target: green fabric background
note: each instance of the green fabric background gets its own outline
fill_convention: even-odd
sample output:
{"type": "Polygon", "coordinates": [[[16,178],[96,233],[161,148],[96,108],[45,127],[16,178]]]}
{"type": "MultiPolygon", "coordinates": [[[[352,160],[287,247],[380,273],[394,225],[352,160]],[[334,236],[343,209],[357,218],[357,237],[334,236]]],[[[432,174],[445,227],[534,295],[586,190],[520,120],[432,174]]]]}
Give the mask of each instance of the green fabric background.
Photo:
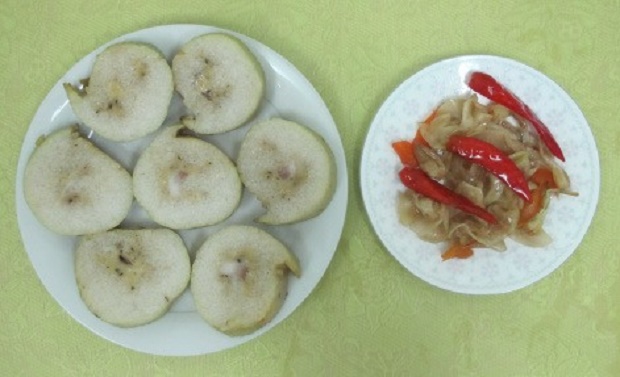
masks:
{"type": "Polygon", "coordinates": [[[0,376],[172,375],[242,376],[620,376],[620,283],[618,247],[620,169],[612,167],[620,155],[620,128],[617,123],[620,94],[620,3],[616,1],[317,1],[92,1],[78,0],[32,1],[2,0],[0,7],[0,186],[0,319],[0,376]],[[343,237],[327,274],[310,297],[285,321],[260,338],[225,352],[197,357],[174,358],[145,355],[109,343],[75,322],[47,293],[34,272],[20,240],[15,211],[15,174],[21,143],[37,107],[55,82],[80,58],[110,39],[142,28],[171,23],[192,23],[218,26],[246,34],[273,48],[292,62],[312,82],[329,107],[344,141],[350,182],[349,204],[343,237]],[[479,53],[511,57],[538,69],[560,84],[577,102],[591,126],[600,152],[602,181],[599,206],[589,232],[575,254],[553,274],[530,287],[511,294],[486,297],[459,295],[439,290],[410,275],[379,243],[365,213],[359,187],[359,163],[363,142],[372,117],[389,93],[402,81],[425,66],[448,56],[479,53]]]}

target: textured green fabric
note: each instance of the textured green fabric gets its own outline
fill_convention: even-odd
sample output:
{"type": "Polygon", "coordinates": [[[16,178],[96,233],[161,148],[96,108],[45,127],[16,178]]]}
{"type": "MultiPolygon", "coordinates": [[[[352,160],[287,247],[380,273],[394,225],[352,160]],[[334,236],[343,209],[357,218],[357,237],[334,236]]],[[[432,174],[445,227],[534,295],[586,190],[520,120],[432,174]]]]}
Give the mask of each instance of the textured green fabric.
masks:
{"type": "Polygon", "coordinates": [[[324,1],[89,1],[79,0],[31,1],[4,0],[0,8],[0,154],[0,257],[0,318],[0,376],[172,375],[243,376],[620,376],[620,257],[618,251],[620,169],[612,167],[620,152],[620,128],[617,123],[620,94],[620,3],[616,1],[324,1]],[[285,321],[260,338],[218,354],[184,358],[158,357],[134,352],[107,342],[73,320],[47,293],[37,277],[22,246],[15,214],[15,175],[20,146],[35,111],[55,82],[79,59],[103,43],[125,33],[160,24],[200,23],[231,29],[257,39],[286,57],[312,82],[329,107],[344,141],[350,182],[349,204],[343,237],[327,274],[310,297],[285,321]],[[390,92],[406,78],[428,64],[453,55],[482,53],[512,57],[541,71],[561,85],[580,106],[592,129],[600,152],[602,181],[599,206],[590,230],[578,250],[560,269],[540,282],[512,294],[486,297],[459,295],[439,290],[412,276],[381,246],[366,216],[359,187],[359,164],[364,138],[375,112],[390,92]]]}

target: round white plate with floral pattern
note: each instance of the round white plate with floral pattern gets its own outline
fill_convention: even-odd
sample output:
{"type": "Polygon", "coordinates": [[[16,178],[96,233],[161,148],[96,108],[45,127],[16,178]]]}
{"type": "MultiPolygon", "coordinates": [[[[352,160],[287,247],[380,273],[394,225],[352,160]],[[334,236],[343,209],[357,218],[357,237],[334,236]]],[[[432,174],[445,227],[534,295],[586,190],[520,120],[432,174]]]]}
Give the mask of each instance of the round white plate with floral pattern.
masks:
{"type": "MultiPolygon", "coordinates": [[[[163,25],[127,34],[105,44],[86,56],[73,66],[55,85],[41,104],[25,137],[19,161],[16,182],[16,202],[18,222],[25,248],[41,281],[58,303],[78,321],[93,332],[117,344],[142,352],[161,355],[196,355],[214,352],[237,346],[265,333],[289,316],[312,291],[321,279],[333,256],[342,232],[347,204],[348,182],[344,152],[338,130],[328,109],[312,85],[291,63],[268,47],[244,35],[209,26],[197,25],[163,25]],[[146,325],[132,328],[119,328],[103,322],[90,312],[80,298],[75,280],[73,257],[76,238],[60,236],[44,228],[36,219],[24,200],[22,183],[24,167],[35,146],[37,138],[54,130],[77,122],[61,84],[66,82],[77,84],[78,80],[88,77],[96,55],[110,44],[125,41],[147,42],[160,49],[169,61],[182,44],[196,36],[214,32],[223,32],[235,35],[243,41],[255,55],[264,69],[266,78],[266,95],[259,111],[247,125],[223,134],[205,136],[206,140],[216,145],[235,161],[239,146],[251,123],[277,115],[303,124],[321,134],[333,152],[337,169],[336,191],[328,207],[318,217],[294,224],[279,226],[261,226],[253,221],[263,210],[258,200],[246,191],[236,212],[223,223],[208,227],[178,231],[192,255],[208,236],[222,227],[231,224],[251,224],[261,227],[287,245],[298,258],[303,272],[300,278],[290,277],[288,295],[282,307],[273,320],[255,332],[248,335],[231,337],[217,331],[201,319],[195,308],[190,291],[186,290],[163,317],[146,325]]],[[[114,143],[82,130],[101,148],[131,171],[138,156],[157,133],[129,143],[114,143]]],[[[134,207],[122,226],[131,227],[156,226],[135,202],[134,207]]],[[[175,94],[164,126],[177,122],[185,110],[179,97],[175,94]]]]}
{"type": "Polygon", "coordinates": [[[545,277],[561,265],[576,249],[585,235],[595,212],[598,199],[600,180],[598,152],[589,125],[578,107],[563,89],[543,74],[524,64],[503,57],[474,55],[457,57],[440,61],[427,67],[411,76],[395,89],[379,109],[369,129],[362,154],[361,167],[361,186],[365,207],[375,231],[385,247],[412,274],[437,287],[458,293],[475,294],[494,294],[510,292],[527,286],[545,277]],[[442,262],[441,253],[447,245],[430,243],[420,240],[412,230],[399,223],[396,206],[396,199],[399,192],[406,190],[398,178],[398,172],[402,166],[391,146],[391,142],[411,138],[417,125],[444,99],[473,92],[465,85],[466,76],[473,71],[483,71],[494,77],[529,105],[548,127],[564,151],[566,161],[562,165],[571,179],[571,189],[579,193],[577,197],[563,195],[552,199],[543,228],[554,240],[545,248],[530,248],[507,238],[507,250],[503,252],[476,248],[474,256],[467,259],[452,259],[442,262]]]}

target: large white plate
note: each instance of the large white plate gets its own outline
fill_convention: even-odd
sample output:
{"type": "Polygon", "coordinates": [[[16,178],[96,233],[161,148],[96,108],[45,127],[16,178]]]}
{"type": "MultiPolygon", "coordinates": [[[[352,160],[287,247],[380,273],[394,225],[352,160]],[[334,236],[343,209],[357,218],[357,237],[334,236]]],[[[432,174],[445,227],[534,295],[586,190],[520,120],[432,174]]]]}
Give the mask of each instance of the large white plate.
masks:
{"type": "Polygon", "coordinates": [[[450,291],[471,294],[489,294],[510,292],[538,281],[553,271],[569,257],[580,243],[589,226],[597,205],[600,179],[598,154],[592,133],[582,113],[572,100],[558,85],[541,73],[523,64],[509,59],[491,56],[463,56],[441,61],[425,68],[404,81],[387,99],[377,113],[370,127],[364,146],[361,164],[361,185],[364,202],[373,227],[386,248],[410,272],[429,283],[450,291]],[[419,239],[414,232],[399,223],[396,210],[396,193],[406,190],[396,175],[401,165],[391,146],[393,141],[411,138],[419,122],[426,116],[445,98],[471,93],[465,82],[466,75],[475,69],[487,72],[504,84],[528,104],[548,126],[563,149],[566,159],[564,166],[571,179],[572,189],[580,193],[578,197],[561,196],[552,200],[544,228],[553,238],[552,244],[544,249],[529,248],[507,239],[508,250],[502,253],[486,249],[476,249],[474,256],[468,259],[442,262],[440,256],[445,245],[429,243],[419,239]]]}
{"type": "MultiPolygon", "coordinates": [[[[16,182],[16,200],[18,221],[25,248],[41,281],[58,303],[78,321],[97,334],[120,345],[142,352],[163,355],[193,355],[214,352],[241,344],[266,332],[290,315],[312,291],[322,277],[335,251],[342,232],[347,202],[348,186],[344,152],[336,125],[320,96],[304,76],[288,61],[266,46],[243,35],[209,26],[189,25],[165,25],[138,31],[118,38],[102,46],[82,59],[59,80],[41,104],[25,137],[19,161],[16,182]],[[102,322],[89,312],[79,296],[76,286],[73,265],[75,238],[58,236],[44,228],[34,217],[24,200],[22,185],[24,167],[39,136],[77,121],[68,103],[62,84],[66,82],[77,84],[79,79],[88,77],[96,54],[110,44],[122,41],[148,42],[156,46],[170,59],[183,43],[195,36],[217,31],[231,33],[243,40],[258,58],[265,71],[267,84],[266,97],[258,114],[250,123],[273,116],[280,116],[306,125],[322,135],[334,153],[337,167],[337,186],[332,202],[319,217],[294,225],[263,227],[290,247],[298,257],[302,268],[302,278],[290,278],[289,293],[280,311],[270,323],[252,334],[238,337],[229,337],[216,331],[200,318],[195,309],[189,289],[184,293],[164,317],[148,325],[127,329],[118,328],[102,322]]],[[[253,220],[262,210],[259,202],[246,192],[238,210],[225,223],[215,226],[179,232],[192,254],[210,234],[227,224],[254,224],[253,220]]],[[[93,141],[131,170],[141,150],[149,143],[153,136],[131,143],[113,143],[91,134],[93,141]]],[[[239,145],[250,125],[246,125],[226,134],[210,136],[205,139],[217,145],[235,161],[239,145]]],[[[135,204],[124,226],[154,226],[143,211],[135,204]]],[[[174,97],[166,124],[176,121],[185,111],[179,97],[174,97]]]]}

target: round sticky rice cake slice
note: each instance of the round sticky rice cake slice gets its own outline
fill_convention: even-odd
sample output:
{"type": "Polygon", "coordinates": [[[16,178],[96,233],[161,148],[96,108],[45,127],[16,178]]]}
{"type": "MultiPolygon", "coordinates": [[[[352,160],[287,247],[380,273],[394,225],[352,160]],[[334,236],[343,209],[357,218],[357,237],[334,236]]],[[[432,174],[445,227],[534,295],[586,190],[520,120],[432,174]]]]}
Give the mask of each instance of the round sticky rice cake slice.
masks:
{"type": "Polygon", "coordinates": [[[215,146],[198,138],[181,125],[176,125],[165,128],[144,151],[139,158],[133,172],[135,197],[154,221],[161,225],[175,229],[186,229],[216,224],[228,218],[238,206],[241,200],[242,186],[238,173],[232,161],[215,146]]]}
{"type": "Polygon", "coordinates": [[[27,163],[24,174],[24,196],[35,217],[47,228],[57,233],[65,235],[79,235],[104,231],[119,225],[129,212],[133,201],[132,180],[130,174],[114,160],[86,139],[80,136],[76,126],[63,128],[47,136],[40,138],[34,151],[27,163]]]}
{"type": "Polygon", "coordinates": [[[119,326],[129,327],[148,323],[164,315],[173,302],[187,287],[190,277],[191,266],[187,250],[181,238],[170,229],[117,230],[83,236],[80,240],[75,253],[75,274],[80,295],[90,311],[103,321],[119,326]]]}
{"type": "Polygon", "coordinates": [[[297,259],[281,242],[263,230],[250,226],[234,225],[222,229],[208,238],[198,251],[192,268],[191,289],[197,310],[206,321],[218,330],[231,335],[240,335],[252,332],[269,322],[281,308],[288,290],[288,270],[300,277],[301,272],[297,259]]]}
{"type": "Polygon", "coordinates": [[[330,202],[334,192],[336,180],[336,168],[332,153],[322,137],[308,128],[297,123],[278,118],[273,118],[253,125],[246,135],[242,143],[237,160],[237,165],[242,181],[249,191],[259,199],[268,212],[256,219],[260,222],[271,224],[284,224],[305,220],[320,214],[330,202]]]}
{"type": "Polygon", "coordinates": [[[189,128],[199,133],[212,134],[225,132],[241,126],[252,117],[259,107],[265,92],[265,76],[260,64],[250,50],[237,38],[231,35],[222,33],[213,33],[196,37],[185,44],[172,60],[172,68],[175,86],[192,115],[184,118],[183,123],[189,128]]]}
{"type": "Polygon", "coordinates": [[[153,132],[159,128],[165,120],[174,90],[171,70],[164,56],[154,47],[147,44],[131,42],[123,42],[108,47],[96,57],[90,78],[86,80],[83,88],[77,88],[68,83],[63,84],[72,108],[78,118],[97,133],[106,138],[115,141],[125,141],[134,140],[153,132]]]}

